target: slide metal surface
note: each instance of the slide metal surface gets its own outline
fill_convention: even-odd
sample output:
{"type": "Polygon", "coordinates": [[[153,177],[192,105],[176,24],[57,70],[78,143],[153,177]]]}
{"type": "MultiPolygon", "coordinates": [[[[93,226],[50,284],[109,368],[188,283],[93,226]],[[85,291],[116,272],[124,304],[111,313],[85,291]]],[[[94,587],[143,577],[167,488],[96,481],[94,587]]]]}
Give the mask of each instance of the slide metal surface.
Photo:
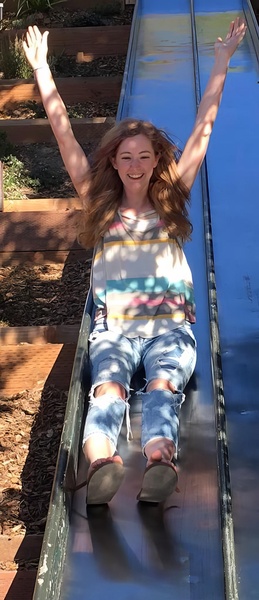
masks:
{"type": "Polygon", "coordinates": [[[248,0],[195,0],[141,0],[136,4],[118,114],[118,118],[133,116],[150,120],[163,129],[182,147],[192,130],[198,104],[213,63],[213,46],[217,36],[226,34],[229,23],[237,14],[246,18],[249,27],[244,41],[232,59],[226,83],[222,102],[205,163],[192,191],[191,221],[194,227],[193,239],[185,249],[193,273],[197,306],[197,324],[195,330],[198,346],[198,359],[195,375],[189,385],[182,411],[179,462],[179,494],[175,493],[163,507],[150,506],[141,507],[136,501],[145,464],[140,449],[141,407],[138,395],[132,396],[131,415],[134,440],[128,444],[123,428],[119,448],[126,470],[125,481],[107,510],[85,512],[85,487],[74,494],[70,491],[76,483],[85,480],[87,468],[79,444],[88,383],[85,369],[92,302],[89,296],[81,326],[45,535],[33,600],[103,600],[104,595],[114,599],[133,600],[251,600],[259,596],[259,517],[258,448],[259,416],[257,399],[259,342],[258,163],[259,116],[258,105],[258,29],[248,0]]]}

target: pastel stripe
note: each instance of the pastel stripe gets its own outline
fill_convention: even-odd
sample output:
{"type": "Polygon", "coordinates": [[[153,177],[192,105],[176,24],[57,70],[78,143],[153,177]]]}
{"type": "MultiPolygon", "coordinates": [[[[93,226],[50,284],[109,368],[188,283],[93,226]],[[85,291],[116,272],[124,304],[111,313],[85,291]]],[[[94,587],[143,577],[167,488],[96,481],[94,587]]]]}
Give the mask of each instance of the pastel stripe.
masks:
{"type": "Polygon", "coordinates": [[[140,222],[132,223],[127,218],[127,226],[123,224],[118,216],[96,249],[93,261],[93,271],[92,276],[94,301],[100,312],[97,318],[107,318],[108,328],[131,337],[138,335],[145,337],[153,337],[176,327],[187,319],[191,323],[195,322],[195,309],[192,278],[190,269],[183,251],[177,239],[169,237],[161,221],[154,226],[154,219],[149,221],[144,219],[140,222]],[[133,227],[129,232],[128,226],[133,227]]]}
{"type": "MultiPolygon", "coordinates": [[[[123,315],[115,313],[109,313],[109,318],[118,320],[133,321],[146,321],[146,320],[143,316],[139,316],[133,317],[129,315],[123,315]]],[[[154,315],[148,316],[149,320],[154,321],[161,319],[173,319],[172,315],[166,313],[164,314],[154,315]]],[[[183,320],[185,316],[185,312],[180,310],[178,315],[177,316],[181,319],[179,320],[183,320]]]]}

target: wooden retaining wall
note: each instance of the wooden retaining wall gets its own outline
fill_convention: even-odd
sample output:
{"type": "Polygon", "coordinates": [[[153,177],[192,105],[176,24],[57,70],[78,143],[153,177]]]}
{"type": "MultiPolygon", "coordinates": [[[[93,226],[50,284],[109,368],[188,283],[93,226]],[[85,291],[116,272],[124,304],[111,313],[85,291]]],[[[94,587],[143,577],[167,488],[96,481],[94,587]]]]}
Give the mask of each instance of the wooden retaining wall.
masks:
{"type": "MultiPolygon", "coordinates": [[[[56,143],[56,141],[48,120],[49,119],[0,119],[0,131],[5,131],[7,135],[8,141],[15,145],[24,145],[34,143],[56,143]]],[[[71,118],[70,120],[75,136],[79,143],[83,143],[87,140],[89,141],[96,140],[101,130],[103,135],[115,122],[115,118],[111,117],[95,117],[91,118],[71,118]]]]}
{"type": "MultiPolygon", "coordinates": [[[[78,62],[90,61],[101,56],[119,56],[126,55],[127,51],[130,32],[130,25],[117,25],[115,26],[79,27],[75,28],[50,28],[48,38],[49,54],[61,55],[62,53],[75,56],[78,62]]],[[[18,30],[10,30],[2,31],[1,35],[1,39],[7,38],[14,41],[16,35],[21,40],[26,30],[20,29],[18,30]]]]}
{"type": "MultiPolygon", "coordinates": [[[[58,90],[64,102],[71,105],[77,103],[90,101],[105,102],[118,102],[120,94],[122,81],[122,76],[114,76],[110,77],[81,77],[59,78],[55,80],[58,90]]],[[[37,85],[34,80],[2,80],[0,86],[0,109],[14,107],[17,103],[31,101],[41,102],[41,100],[37,85]]]]}

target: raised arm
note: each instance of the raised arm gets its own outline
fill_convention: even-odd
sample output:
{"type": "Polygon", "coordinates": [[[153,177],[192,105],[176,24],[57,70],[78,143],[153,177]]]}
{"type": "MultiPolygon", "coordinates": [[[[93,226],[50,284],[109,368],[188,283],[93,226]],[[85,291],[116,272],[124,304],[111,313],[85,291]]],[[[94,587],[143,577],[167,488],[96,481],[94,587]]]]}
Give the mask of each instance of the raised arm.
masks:
{"type": "Polygon", "coordinates": [[[43,104],[53,132],[58,144],[63,161],[78,195],[83,198],[86,195],[88,186],[87,181],[87,177],[89,169],[89,163],[80,145],[75,138],[65,106],[58,92],[49,67],[47,62],[48,42],[47,44],[48,32],[46,30],[42,35],[37,26],[33,26],[28,28],[25,41],[23,43],[23,48],[27,59],[34,71],[34,75],[38,86],[43,104]]]}
{"type": "Polygon", "coordinates": [[[219,37],[215,44],[215,60],[209,80],[199,106],[193,130],[186,144],[178,164],[178,172],[187,188],[191,189],[206,153],[213,126],[218,112],[227,72],[229,61],[245,34],[246,28],[245,24],[238,17],[230,25],[228,33],[224,41],[219,37]]]}

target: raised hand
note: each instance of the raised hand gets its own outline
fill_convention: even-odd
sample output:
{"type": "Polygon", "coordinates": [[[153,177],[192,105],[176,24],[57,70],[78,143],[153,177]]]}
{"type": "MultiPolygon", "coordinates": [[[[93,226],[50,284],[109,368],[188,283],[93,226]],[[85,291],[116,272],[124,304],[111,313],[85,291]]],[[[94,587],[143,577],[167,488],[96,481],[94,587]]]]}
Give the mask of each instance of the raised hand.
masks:
{"type": "Polygon", "coordinates": [[[230,23],[229,30],[224,41],[219,37],[216,42],[214,48],[215,46],[215,52],[216,56],[219,55],[224,54],[228,60],[229,60],[234,53],[240,43],[243,39],[245,35],[247,27],[243,21],[238,16],[235,20],[230,23]]]}
{"type": "Polygon", "coordinates": [[[25,53],[27,59],[29,63],[34,70],[40,67],[47,65],[47,61],[48,45],[47,40],[49,32],[45,31],[42,35],[37,26],[29,26],[23,43],[23,49],[25,53]]]}

